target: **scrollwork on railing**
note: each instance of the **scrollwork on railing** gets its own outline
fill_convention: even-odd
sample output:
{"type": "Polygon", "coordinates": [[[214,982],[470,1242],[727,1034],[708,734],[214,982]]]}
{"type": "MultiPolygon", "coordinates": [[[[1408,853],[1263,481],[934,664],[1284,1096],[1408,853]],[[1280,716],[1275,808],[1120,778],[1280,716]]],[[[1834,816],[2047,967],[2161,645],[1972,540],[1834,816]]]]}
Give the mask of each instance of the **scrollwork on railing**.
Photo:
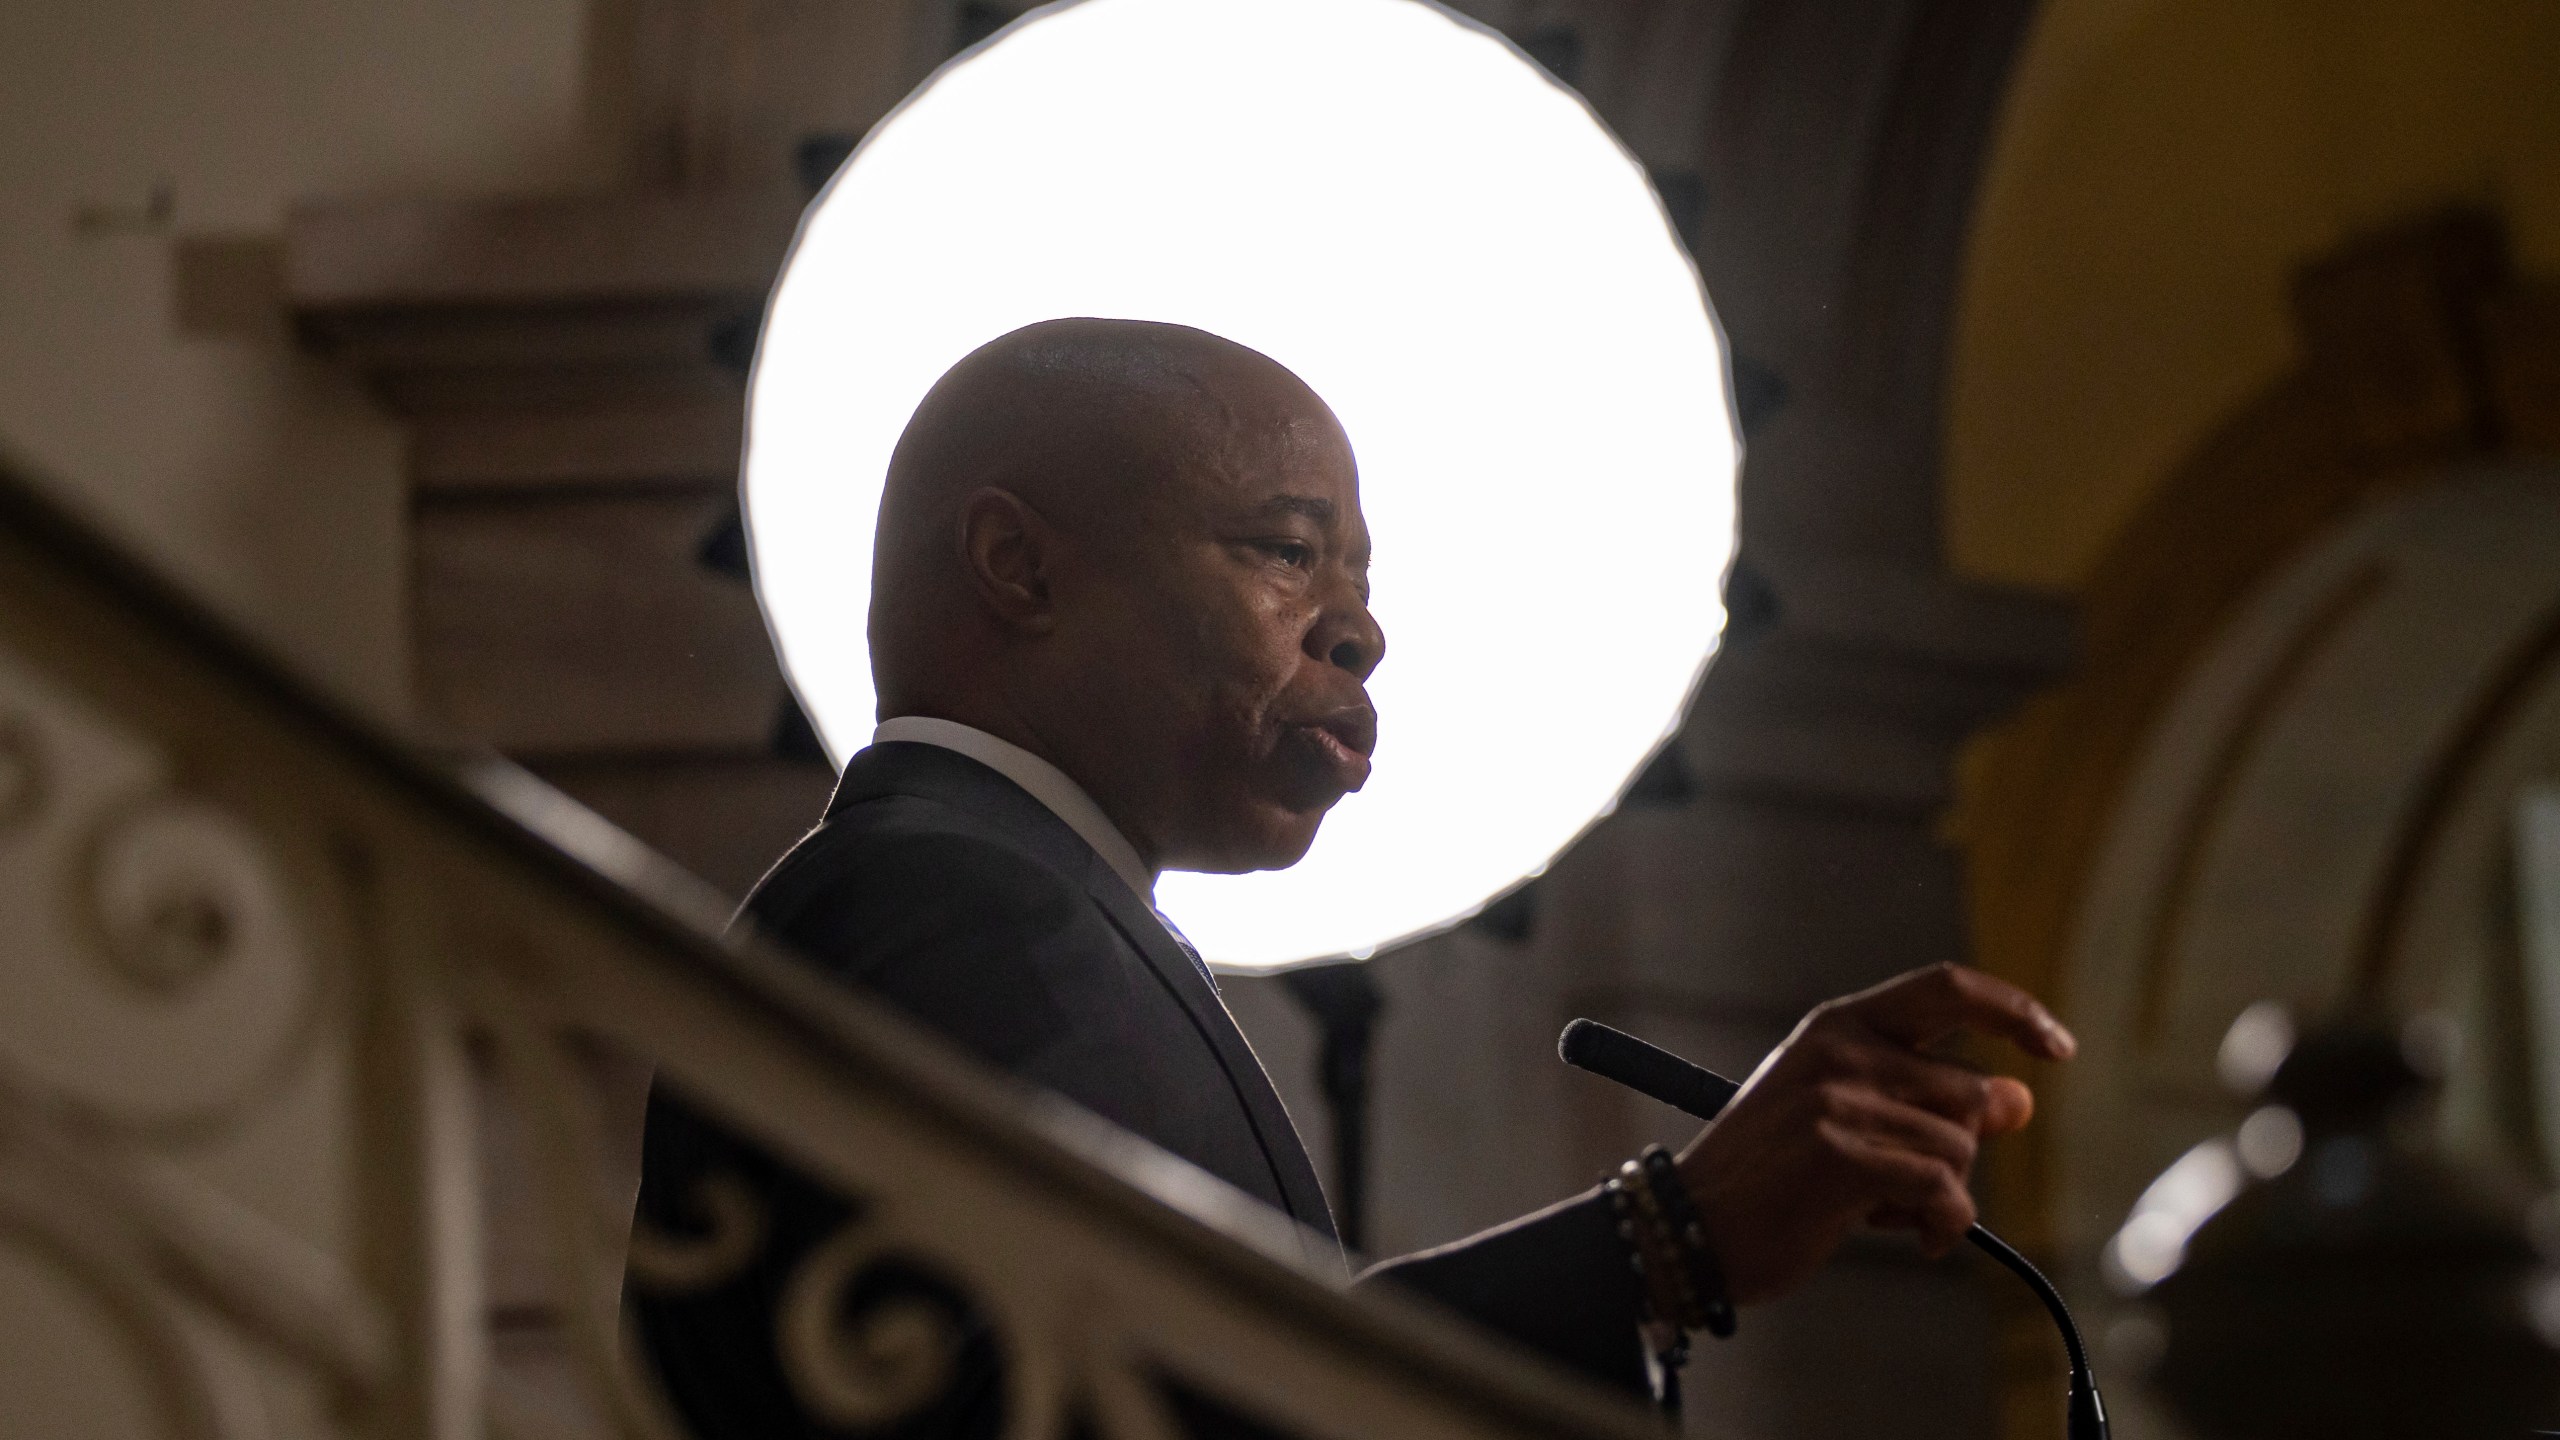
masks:
{"type": "Polygon", "coordinates": [[[0,973],[0,1073],[102,1129],[174,1143],[205,1138],[235,1125],[308,1061],[337,967],[320,954],[306,908],[315,891],[289,876],[268,841],[230,811],[168,784],[165,760],[0,656],[0,791],[0,865],[9,869],[13,954],[0,973]]]}
{"type": "Polygon", "coordinates": [[[246,1133],[252,1145],[271,1138],[277,1092],[310,1065],[329,985],[289,882],[259,834],[229,811],[170,787],[166,762],[138,737],[0,654],[0,918],[9,942],[0,973],[0,1243],[79,1293],[130,1349],[115,1370],[137,1378],[133,1406],[172,1435],[220,1440],[269,1434],[268,1404],[205,1337],[208,1324],[231,1332],[254,1357],[281,1361],[333,1407],[370,1403],[394,1363],[387,1317],[342,1265],[201,1173],[246,1133]]]}
{"type": "Polygon", "coordinates": [[[378,1393],[395,1362],[388,1320],[359,1284],[330,1261],[179,1167],[154,1159],[121,1138],[65,1118],[59,1106],[12,1086],[0,1085],[0,1230],[50,1258],[105,1305],[146,1358],[164,1409],[182,1435],[252,1434],[188,1332],[209,1315],[305,1371],[339,1404],[358,1405],[378,1393]]]}
{"type": "Polygon", "coordinates": [[[966,1349],[987,1343],[983,1328],[973,1335],[966,1302],[953,1288],[933,1281],[919,1264],[883,1253],[881,1243],[858,1221],[850,1221],[802,1259],[782,1295],[776,1313],[776,1342],[782,1369],[800,1406],[826,1425],[871,1431],[916,1414],[953,1391],[966,1349]]]}
{"type": "Polygon", "coordinates": [[[84,897],[105,958],[114,971],[153,996],[176,1001],[240,955],[277,949],[276,937],[256,932],[284,928],[283,899],[252,838],[229,816],[209,806],[162,800],[121,816],[99,833],[85,869],[84,897]]]}
{"type": "Polygon", "coordinates": [[[762,1205],[744,1179],[733,1173],[715,1172],[696,1176],[683,1195],[684,1214],[696,1234],[654,1224],[645,1217],[634,1218],[626,1258],[626,1274],[635,1282],[660,1294],[679,1295],[711,1289],[739,1275],[764,1247],[767,1223],[762,1205]]]}
{"type": "Polygon", "coordinates": [[[111,1325],[130,1352],[142,1394],[117,1398],[157,1419],[165,1432],[182,1440],[233,1440],[240,1430],[228,1421],[217,1383],[186,1334],[184,1320],[151,1267],[130,1241],[72,1197],[53,1191],[23,1174],[0,1167],[0,1248],[14,1249],[75,1287],[111,1325]]]}

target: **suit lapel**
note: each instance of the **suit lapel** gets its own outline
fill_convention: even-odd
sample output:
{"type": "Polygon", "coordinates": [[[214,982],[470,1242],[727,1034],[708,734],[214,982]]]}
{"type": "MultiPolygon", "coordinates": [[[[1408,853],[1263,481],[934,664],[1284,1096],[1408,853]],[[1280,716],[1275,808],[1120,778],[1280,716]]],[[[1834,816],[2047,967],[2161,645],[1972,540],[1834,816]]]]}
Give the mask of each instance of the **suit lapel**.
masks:
{"type": "Polygon", "coordinates": [[[1248,1116],[1293,1218],[1331,1237],[1337,1232],[1310,1157],[1268,1076],[1226,1007],[1157,917],[1104,866],[1095,866],[1101,873],[1088,879],[1087,890],[1182,1005],[1215,1052],[1248,1116]]]}
{"type": "Polygon", "coordinates": [[[829,815],[869,797],[897,792],[939,801],[1006,825],[1066,873],[1083,877],[1083,887],[1179,1003],[1220,1062],[1293,1219],[1334,1238],[1335,1227],[1313,1165],[1269,1078],[1217,994],[1153,912],[1062,819],[999,772],[959,753],[911,741],[871,746],[851,758],[828,808],[829,815]]]}

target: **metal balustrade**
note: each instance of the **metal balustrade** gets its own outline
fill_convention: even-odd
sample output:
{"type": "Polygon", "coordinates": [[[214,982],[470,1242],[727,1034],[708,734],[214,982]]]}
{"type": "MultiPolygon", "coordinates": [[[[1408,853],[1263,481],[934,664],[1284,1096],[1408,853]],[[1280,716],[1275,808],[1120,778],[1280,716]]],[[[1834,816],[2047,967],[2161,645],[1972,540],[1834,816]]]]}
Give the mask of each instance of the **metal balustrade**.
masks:
{"type": "Polygon", "coordinates": [[[636,1097],[650,1073],[852,1199],[852,1220],[798,1263],[774,1316],[779,1367],[806,1413],[855,1434],[921,1413],[952,1380],[964,1311],[1001,1371],[1006,1435],[1154,1440],[1242,1423],[1290,1437],[1650,1436],[1644,1414],[1417,1306],[1342,1290],[1339,1257],[1176,1159],[986,1070],[755,943],[721,940],[717,897],[529,777],[495,763],[460,773],[420,757],[308,691],[11,476],[0,472],[0,1328],[0,1406],[12,1436],[668,1437],[682,1433],[622,1334],[622,1280],[671,1291],[718,1283],[762,1244],[760,1198],[745,1178],[704,1184],[695,1231],[630,1234],[636,1097]],[[492,1311],[531,1311],[563,1344],[561,1385],[536,1393],[493,1381],[492,1311]],[[932,1279],[931,1302],[847,1303],[883,1265],[932,1279]],[[483,1162],[498,1128],[525,1162],[521,1195],[483,1162]],[[531,1299],[492,1296],[491,1274],[524,1271],[531,1299]]]}

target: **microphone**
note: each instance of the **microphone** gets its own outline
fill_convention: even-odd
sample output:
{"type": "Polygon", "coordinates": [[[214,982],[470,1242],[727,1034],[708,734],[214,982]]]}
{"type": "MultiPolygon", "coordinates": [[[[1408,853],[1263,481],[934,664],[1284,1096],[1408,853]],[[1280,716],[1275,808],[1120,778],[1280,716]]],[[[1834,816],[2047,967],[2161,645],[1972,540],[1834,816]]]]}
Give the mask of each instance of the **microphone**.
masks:
{"type": "MultiPolygon", "coordinates": [[[[1704,1121],[1712,1121],[1742,1088],[1735,1082],[1639,1038],[1585,1017],[1570,1022],[1559,1035],[1558,1053],[1565,1062],[1642,1093],[1704,1121]]],[[[2055,1323],[2069,1358],[2070,1379],[2067,1412],[2067,1440],[2109,1440],[2109,1424],[2079,1330],[2059,1292],[2029,1260],[1978,1223],[1969,1229],[1965,1238],[2014,1274],[2034,1292],[2055,1323]]]]}

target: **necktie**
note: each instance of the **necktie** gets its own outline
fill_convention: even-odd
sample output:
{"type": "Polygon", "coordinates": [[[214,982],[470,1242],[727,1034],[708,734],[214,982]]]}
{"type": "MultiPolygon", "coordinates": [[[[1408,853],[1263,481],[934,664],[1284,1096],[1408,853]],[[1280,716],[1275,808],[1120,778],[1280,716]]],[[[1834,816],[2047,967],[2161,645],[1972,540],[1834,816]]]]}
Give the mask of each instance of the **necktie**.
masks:
{"type": "Polygon", "coordinates": [[[1214,995],[1220,993],[1213,974],[1196,948],[1172,921],[1159,910],[1154,910],[1154,914],[1180,950],[1189,960],[1214,995]]]}

